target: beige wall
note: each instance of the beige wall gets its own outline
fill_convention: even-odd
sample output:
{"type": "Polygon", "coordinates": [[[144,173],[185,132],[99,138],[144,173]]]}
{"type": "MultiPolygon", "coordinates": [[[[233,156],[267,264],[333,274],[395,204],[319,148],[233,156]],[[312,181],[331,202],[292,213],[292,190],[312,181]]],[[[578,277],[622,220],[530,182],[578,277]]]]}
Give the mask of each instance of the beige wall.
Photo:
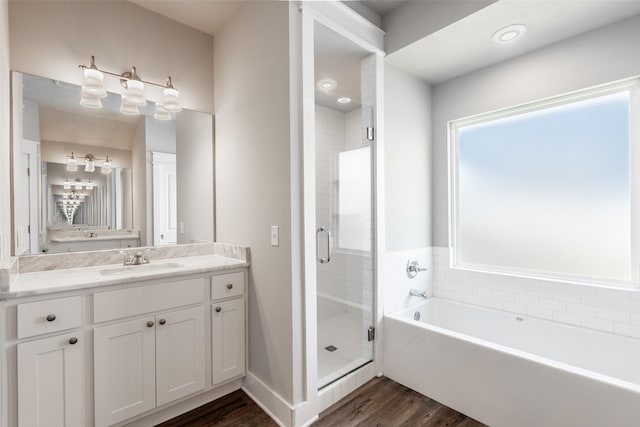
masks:
{"type": "Polygon", "coordinates": [[[214,207],[213,147],[211,143],[213,139],[213,119],[211,115],[190,111],[183,111],[176,119],[176,155],[177,215],[178,227],[177,240],[178,244],[189,243],[193,240],[207,240],[212,241],[214,237],[214,207]],[[181,232],[181,223],[185,231],[181,232]]]}
{"type": "MultiPolygon", "coordinates": [[[[172,76],[175,87],[181,91],[181,101],[184,107],[211,113],[213,109],[213,77],[211,72],[213,57],[213,37],[125,1],[14,1],[9,4],[11,69],[77,84],[81,83],[82,74],[76,65],[81,64],[88,65],[91,55],[95,55],[99,68],[120,73],[135,65],[143,80],[164,83],[168,75],[172,76]]],[[[106,77],[105,84],[115,92],[120,92],[119,80],[106,77]]],[[[155,101],[161,96],[161,88],[148,88],[145,94],[155,101]]]]}
{"type": "Polygon", "coordinates": [[[292,403],[294,399],[294,381],[301,381],[299,375],[294,375],[293,358],[294,346],[301,347],[302,343],[293,340],[291,225],[289,89],[289,5],[285,2],[249,2],[242,7],[214,40],[214,57],[216,136],[216,240],[250,245],[252,253],[249,289],[249,371],[285,401],[292,403]],[[280,226],[280,247],[270,246],[270,225],[280,226]]]}
{"type": "Polygon", "coordinates": [[[397,251],[431,246],[431,91],[428,84],[391,65],[385,64],[385,204],[386,250],[397,251]]]}
{"type": "Polygon", "coordinates": [[[10,252],[11,212],[10,206],[7,202],[10,198],[10,105],[9,51],[10,53],[8,26],[9,22],[8,17],[8,2],[4,0],[0,2],[0,200],[4,201],[0,205],[0,260],[4,257],[9,256],[10,252]]]}

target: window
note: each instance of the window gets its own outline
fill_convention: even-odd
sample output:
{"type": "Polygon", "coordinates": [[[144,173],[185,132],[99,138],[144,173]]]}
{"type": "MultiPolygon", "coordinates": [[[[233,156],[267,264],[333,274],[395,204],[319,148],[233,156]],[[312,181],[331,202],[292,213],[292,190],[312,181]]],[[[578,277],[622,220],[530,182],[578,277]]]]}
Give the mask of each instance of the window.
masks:
{"type": "Polygon", "coordinates": [[[338,152],[338,178],[339,186],[338,209],[338,247],[343,249],[370,252],[371,248],[371,227],[372,221],[371,208],[371,151],[369,146],[338,152]]]}
{"type": "Polygon", "coordinates": [[[626,81],[514,108],[450,122],[450,166],[452,267],[547,278],[627,285],[637,281],[635,251],[633,203],[635,190],[633,175],[634,159],[632,111],[635,103],[635,82],[626,81]]]}

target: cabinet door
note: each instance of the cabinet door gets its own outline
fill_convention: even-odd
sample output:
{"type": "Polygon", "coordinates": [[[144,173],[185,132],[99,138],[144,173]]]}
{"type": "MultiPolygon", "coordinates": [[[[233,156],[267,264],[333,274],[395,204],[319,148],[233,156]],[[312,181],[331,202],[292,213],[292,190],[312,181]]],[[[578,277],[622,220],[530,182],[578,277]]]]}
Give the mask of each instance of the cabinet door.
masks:
{"type": "Polygon", "coordinates": [[[149,317],[94,329],[94,365],[95,421],[96,427],[108,426],[155,408],[155,317],[149,317]]]}
{"type": "Polygon", "coordinates": [[[83,343],[79,340],[77,335],[68,334],[34,341],[17,345],[18,409],[18,426],[23,427],[45,426],[49,427],[70,427],[83,425],[83,404],[84,400],[83,385],[83,343]]]}
{"type": "Polygon", "coordinates": [[[212,378],[213,384],[217,384],[227,380],[244,374],[245,370],[245,331],[244,300],[241,298],[220,303],[214,303],[212,307],[212,378]]]}
{"type": "Polygon", "coordinates": [[[191,309],[178,311],[155,316],[157,320],[156,333],[156,359],[157,405],[160,406],[177,399],[201,390],[205,388],[205,357],[204,306],[191,309]]]}

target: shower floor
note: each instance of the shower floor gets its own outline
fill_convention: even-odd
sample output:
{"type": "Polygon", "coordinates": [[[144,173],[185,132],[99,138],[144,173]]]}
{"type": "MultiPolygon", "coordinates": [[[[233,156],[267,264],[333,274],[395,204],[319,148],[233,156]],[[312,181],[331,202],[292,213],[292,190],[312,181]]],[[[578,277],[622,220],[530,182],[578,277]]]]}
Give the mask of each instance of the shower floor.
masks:
{"type": "Polygon", "coordinates": [[[366,334],[363,324],[362,317],[358,314],[347,312],[318,321],[318,389],[327,385],[363,365],[371,359],[363,357],[362,342],[366,334]],[[329,351],[324,348],[330,346],[338,348],[334,351],[329,351]]]}

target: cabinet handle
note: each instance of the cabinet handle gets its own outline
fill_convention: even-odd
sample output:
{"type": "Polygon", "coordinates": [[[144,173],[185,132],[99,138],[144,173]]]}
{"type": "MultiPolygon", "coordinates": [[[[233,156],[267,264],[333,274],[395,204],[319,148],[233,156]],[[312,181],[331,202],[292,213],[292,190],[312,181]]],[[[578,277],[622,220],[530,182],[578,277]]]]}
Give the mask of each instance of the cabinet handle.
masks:
{"type": "Polygon", "coordinates": [[[69,339],[69,344],[73,345],[77,343],[78,341],[79,340],[75,337],[73,337],[69,339]]]}
{"type": "Polygon", "coordinates": [[[159,322],[160,325],[165,325],[166,323],[166,319],[160,319],[159,322]]]}
{"type": "Polygon", "coordinates": [[[222,309],[221,308],[221,307],[217,307],[216,306],[215,311],[219,313],[219,311],[220,313],[222,309]]]}
{"type": "Polygon", "coordinates": [[[233,288],[233,284],[227,284],[226,287],[227,285],[227,289],[231,290],[233,288]]]}
{"type": "Polygon", "coordinates": [[[154,326],[154,322],[152,321],[148,321],[146,325],[150,328],[154,326]]]}
{"type": "Polygon", "coordinates": [[[46,320],[49,322],[55,321],[56,319],[56,315],[52,314],[50,314],[46,316],[46,320]]]}

